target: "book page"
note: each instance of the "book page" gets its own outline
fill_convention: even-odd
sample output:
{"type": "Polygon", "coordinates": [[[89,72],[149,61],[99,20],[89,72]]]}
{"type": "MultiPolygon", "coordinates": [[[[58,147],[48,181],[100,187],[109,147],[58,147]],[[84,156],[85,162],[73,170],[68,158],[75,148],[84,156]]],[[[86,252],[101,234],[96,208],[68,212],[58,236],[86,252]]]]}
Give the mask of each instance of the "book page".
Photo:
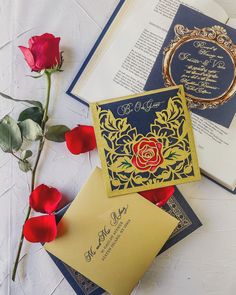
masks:
{"type": "Polygon", "coordinates": [[[229,18],[227,22],[227,26],[228,25],[236,29],[236,18],[229,18]]]}
{"type": "MultiPolygon", "coordinates": [[[[228,17],[225,11],[217,3],[212,0],[187,0],[183,1],[177,0],[152,0],[148,1],[138,0],[127,0],[114,21],[87,67],[73,89],[72,93],[88,102],[95,102],[101,100],[143,92],[143,88],[161,48],[166,35],[176,13],[180,3],[187,5],[199,11],[224,23],[227,21],[228,17]]],[[[236,163],[235,157],[232,153],[232,145],[236,147],[236,142],[234,143],[229,140],[231,132],[235,132],[236,124],[232,124],[232,128],[228,135],[228,129],[222,131],[222,127],[204,119],[196,115],[193,115],[193,126],[195,130],[195,136],[198,152],[200,166],[204,172],[232,190],[235,185],[235,180],[233,176],[236,169],[235,165],[230,165],[227,174],[215,158],[222,154],[230,155],[228,162],[236,163]],[[202,127],[199,122],[200,119],[203,120],[202,127]]]]}
{"type": "Polygon", "coordinates": [[[195,139],[197,147],[197,152],[200,166],[206,175],[215,179],[224,186],[233,191],[236,186],[236,179],[235,175],[236,167],[236,140],[235,136],[236,130],[236,116],[228,129],[201,117],[196,114],[192,113],[192,120],[194,131],[195,139]]]}
{"type": "MultiPolygon", "coordinates": [[[[142,92],[148,76],[151,70],[177,10],[181,2],[180,0],[151,0],[147,1],[139,0],[127,0],[118,14],[109,30],[80,78],[73,89],[72,94],[79,97],[88,102],[92,102],[110,98],[142,92]]],[[[197,10],[204,11],[212,16],[218,16],[220,20],[225,22],[227,18],[226,14],[222,8],[212,0],[185,0],[184,3],[196,8],[197,10]]]]}
{"type": "Polygon", "coordinates": [[[228,19],[228,16],[226,12],[218,3],[213,0],[182,0],[181,2],[187,6],[188,6],[193,9],[198,10],[198,11],[203,13],[208,16],[213,18],[225,24],[228,19]]]}

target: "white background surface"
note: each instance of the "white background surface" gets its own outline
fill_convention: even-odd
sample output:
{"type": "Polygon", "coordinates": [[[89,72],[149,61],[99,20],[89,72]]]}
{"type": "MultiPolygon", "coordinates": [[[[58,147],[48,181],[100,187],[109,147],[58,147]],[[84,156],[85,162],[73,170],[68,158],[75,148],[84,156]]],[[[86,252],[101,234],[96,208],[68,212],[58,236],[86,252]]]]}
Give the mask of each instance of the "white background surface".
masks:
{"type": "MultiPolygon", "coordinates": [[[[43,100],[45,91],[45,79],[33,79],[27,76],[30,72],[17,46],[26,45],[28,40],[31,36],[49,32],[61,37],[61,46],[64,53],[64,72],[54,76],[53,91],[53,102],[51,106],[51,123],[61,123],[73,127],[77,124],[90,123],[86,107],[75,101],[65,94],[70,83],[117,3],[117,0],[0,0],[0,90],[19,98],[26,98],[43,100]]],[[[136,291],[136,295],[160,295],[232,295],[236,294],[236,197],[204,178],[200,182],[179,187],[203,223],[203,227],[158,257],[140,283],[136,291]]],[[[16,162],[8,155],[0,153],[0,294],[28,295],[69,295],[75,293],[40,245],[26,243],[25,242],[15,284],[11,282],[10,275],[22,224],[26,213],[29,190],[30,177],[19,171],[16,162]]],[[[96,151],[80,156],[72,156],[66,149],[64,144],[48,143],[39,168],[38,184],[43,183],[57,187],[67,199],[73,199],[87,178],[90,172],[97,162],[97,155],[96,151]]],[[[24,104],[13,104],[0,99],[0,118],[10,111],[15,118],[24,104]]],[[[231,16],[236,16],[236,0],[218,0],[231,16]]],[[[223,165],[225,155],[219,155],[222,159],[223,165]]]]}

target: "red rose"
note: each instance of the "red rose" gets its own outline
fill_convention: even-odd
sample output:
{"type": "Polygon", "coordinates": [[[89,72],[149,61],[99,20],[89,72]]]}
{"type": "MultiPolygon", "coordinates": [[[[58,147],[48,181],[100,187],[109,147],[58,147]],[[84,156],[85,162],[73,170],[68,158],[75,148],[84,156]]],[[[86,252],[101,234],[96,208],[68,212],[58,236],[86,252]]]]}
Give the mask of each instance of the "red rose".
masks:
{"type": "Polygon", "coordinates": [[[65,133],[66,144],[68,148],[71,153],[76,155],[90,151],[96,148],[96,140],[94,130],[95,129],[91,126],[79,125],[79,126],[65,133]]]}
{"type": "Polygon", "coordinates": [[[35,36],[29,39],[29,49],[23,46],[19,46],[19,47],[32,71],[40,72],[41,70],[50,69],[57,67],[60,67],[61,62],[61,58],[60,54],[59,47],[60,38],[55,36],[51,34],[46,33],[40,36],[35,36]]]}
{"type": "Polygon", "coordinates": [[[135,144],[134,143],[133,149],[134,157],[133,155],[132,161],[133,165],[140,170],[145,171],[155,172],[157,170],[158,166],[162,164],[163,163],[162,148],[162,144],[159,142],[154,138],[142,138],[142,139],[135,144]]]}

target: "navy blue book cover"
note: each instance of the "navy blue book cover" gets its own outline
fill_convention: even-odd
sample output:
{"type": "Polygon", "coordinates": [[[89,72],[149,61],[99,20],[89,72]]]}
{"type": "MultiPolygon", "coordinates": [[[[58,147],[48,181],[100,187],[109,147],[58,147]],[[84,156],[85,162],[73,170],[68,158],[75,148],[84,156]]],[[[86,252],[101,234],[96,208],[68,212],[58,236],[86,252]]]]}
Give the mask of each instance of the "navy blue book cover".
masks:
{"type": "MultiPolygon", "coordinates": [[[[179,190],[175,186],[175,190],[174,194],[162,208],[167,212],[178,219],[179,223],[177,227],[169,239],[163,247],[159,254],[165,251],[200,227],[202,225],[200,221],[179,190]]],[[[49,253],[48,253],[57,266],[70,284],[76,293],[80,295],[99,295],[105,292],[105,291],[75,270],[70,267],[56,257],[49,253]]],[[[57,223],[61,219],[64,214],[69,207],[69,205],[56,213],[57,223]]]]}
{"type": "Polygon", "coordinates": [[[145,86],[145,90],[150,90],[182,84],[184,87],[191,111],[207,119],[227,128],[229,128],[236,111],[236,30],[205,15],[183,5],[181,5],[175,17],[159,54],[145,86]]]}

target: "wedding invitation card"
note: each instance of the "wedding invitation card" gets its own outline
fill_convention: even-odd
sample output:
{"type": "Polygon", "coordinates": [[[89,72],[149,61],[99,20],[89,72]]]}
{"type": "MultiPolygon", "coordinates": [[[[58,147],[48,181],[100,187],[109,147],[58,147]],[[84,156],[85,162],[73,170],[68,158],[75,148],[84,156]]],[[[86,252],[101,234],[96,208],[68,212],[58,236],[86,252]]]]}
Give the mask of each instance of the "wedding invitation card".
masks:
{"type": "Polygon", "coordinates": [[[235,174],[236,168],[236,138],[235,138],[236,126],[236,30],[229,26],[201,13],[183,5],[181,5],[174,19],[169,31],[144,88],[148,91],[159,87],[182,84],[185,89],[187,101],[190,108],[200,167],[204,174],[232,192],[236,193],[236,178],[235,174]],[[224,155],[224,161],[219,157],[219,155],[224,155]]]}
{"type": "Polygon", "coordinates": [[[178,86],[167,89],[162,89],[131,96],[102,101],[91,104],[94,125],[98,148],[103,170],[104,179],[106,186],[107,193],[110,197],[133,192],[138,192],[171,185],[198,180],[200,179],[200,173],[198,165],[194,142],[189,112],[187,108],[183,87],[178,86]]]}
{"type": "Polygon", "coordinates": [[[51,253],[107,291],[114,295],[129,295],[152,262],[156,255],[161,249],[177,225],[179,221],[139,195],[134,193],[116,198],[108,198],[105,189],[101,170],[96,168],[90,177],[88,181],[65,214],[58,226],[59,232],[57,239],[51,243],[45,245],[46,250],[51,253]],[[63,234],[59,234],[62,230],[63,234]]]}
{"type": "Polygon", "coordinates": [[[170,28],[157,59],[146,83],[145,89],[150,90],[166,86],[167,87],[181,84],[184,85],[187,99],[190,107],[193,112],[218,124],[228,128],[232,121],[236,111],[236,30],[225,24],[181,4],[170,28]]]}

